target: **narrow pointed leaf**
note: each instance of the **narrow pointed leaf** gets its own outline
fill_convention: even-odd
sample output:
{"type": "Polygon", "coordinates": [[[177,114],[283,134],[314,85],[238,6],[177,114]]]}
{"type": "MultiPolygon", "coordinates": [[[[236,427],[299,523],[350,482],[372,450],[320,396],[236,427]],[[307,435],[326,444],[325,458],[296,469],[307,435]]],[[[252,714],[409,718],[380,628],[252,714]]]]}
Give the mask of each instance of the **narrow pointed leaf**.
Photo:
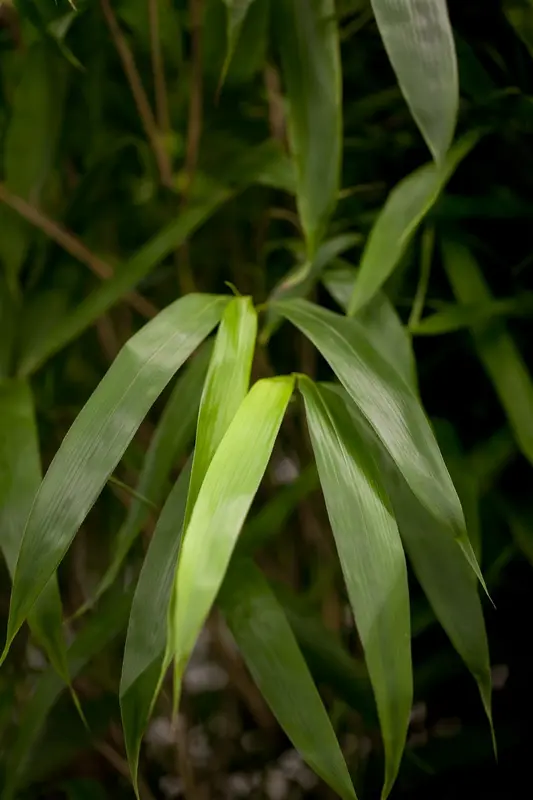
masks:
{"type": "Polygon", "coordinates": [[[466,532],[463,513],[458,497],[428,421],[417,397],[396,369],[372,343],[361,324],[355,319],[340,316],[303,300],[293,300],[276,303],[275,308],[302,331],[315,345],[329,363],[363,415],[382,442],[416,497],[450,530],[450,535],[456,536],[478,578],[482,578],[466,532]]]}
{"type": "Polygon", "coordinates": [[[229,302],[224,312],[217,335],[201,399],[196,438],[185,525],[187,524],[209,465],[217,448],[248,391],[252,361],[257,333],[257,314],[249,297],[236,297],[229,302]]]}
{"type": "MultiPolygon", "coordinates": [[[[17,790],[23,780],[32,750],[43,731],[47,717],[65,687],[61,679],[50,668],[39,678],[33,694],[26,707],[18,723],[16,736],[7,758],[6,782],[2,788],[2,800],[11,800],[18,795],[17,790]]],[[[91,659],[102,651],[125,627],[131,602],[131,595],[113,595],[109,599],[90,620],[69,648],[67,656],[69,674],[74,678],[80,673],[91,659]]]]}
{"type": "Polygon", "coordinates": [[[223,83],[233,56],[248,11],[254,0],[223,0],[226,7],[226,34],[227,38],[226,47],[226,53],[220,83],[223,83]]]}
{"type": "Polygon", "coordinates": [[[413,689],[410,644],[410,618],[407,573],[403,548],[393,511],[380,477],[379,466],[355,428],[343,401],[333,392],[302,377],[298,381],[304,400],[308,424],[320,479],[351,606],[354,614],[376,700],[385,749],[386,763],[383,797],[389,794],[397,774],[405,743],[412,702],[413,689]]]}
{"type": "Polygon", "coordinates": [[[204,344],[198,355],[193,358],[177,381],[156,429],[145,458],[136,489],[136,496],[130,505],[126,518],[118,533],[110,565],[96,590],[95,595],[87,605],[92,605],[113,583],[133,543],[140,533],[151,513],[150,503],[156,506],[160,506],[171,470],[194,436],[194,430],[209,358],[211,353],[211,342],[204,344]]]}
{"type": "Polygon", "coordinates": [[[418,227],[437,200],[446,184],[461,161],[471,150],[479,138],[478,134],[469,134],[456,143],[440,166],[432,163],[426,164],[405,178],[392,190],[371,231],[363,254],[348,313],[353,315],[374,297],[376,293],[390,276],[399,262],[418,227]]]}
{"type": "Polygon", "coordinates": [[[354,800],[356,796],[338,741],[319,694],[282,608],[264,577],[251,560],[236,561],[227,576],[220,597],[221,607],[231,631],[256,684],[291,741],[314,771],[344,800],[354,800]]]}
{"type": "Polygon", "coordinates": [[[183,470],[167,499],[157,524],[141,570],[132,605],[125,647],[120,686],[120,701],[126,751],[134,785],[137,786],[138,763],[141,741],[160,686],[165,665],[168,611],[181,539],[190,475],[190,461],[188,466],[183,470]]]}
{"type": "Polygon", "coordinates": [[[521,297],[476,303],[451,305],[424,318],[415,326],[410,329],[415,336],[430,336],[447,334],[466,328],[489,323],[495,319],[507,316],[527,316],[531,314],[533,305],[531,296],[524,292],[521,297]]]}
{"type": "Polygon", "coordinates": [[[176,661],[176,674],[179,679],[222,582],[239,534],[267,466],[285,411],[293,390],[293,380],[290,376],[259,380],[243,401],[214,455],[203,482],[185,534],[176,577],[174,614],[170,621],[174,656],[176,661]]]}
{"type": "MultiPolygon", "coordinates": [[[[25,523],[41,481],[41,464],[38,437],[32,393],[28,384],[22,380],[7,381],[0,386],[0,545],[11,579],[14,574],[21,544],[25,523]]],[[[65,649],[62,633],[62,608],[57,579],[53,573],[29,618],[31,629],[40,644],[46,651],[57,673],[69,683],[65,649]]]]}
{"type": "Polygon", "coordinates": [[[371,0],[378,27],[401,89],[413,116],[436,162],[442,162],[451,143],[455,129],[459,99],[458,69],[453,35],[449,19],[446,0],[371,0]]]}
{"type": "MultiPolygon", "coordinates": [[[[475,324],[471,331],[477,354],[497,394],[521,451],[529,461],[533,464],[533,382],[520,351],[503,324],[497,321],[493,321],[487,324],[475,324]]],[[[444,245],[444,264],[458,302],[463,304],[474,303],[479,304],[492,302],[493,298],[476,261],[467,249],[450,242],[444,245]]]]}
{"type": "Polygon", "coordinates": [[[308,258],[312,259],[325,232],[329,217],[336,204],[339,187],[341,152],[342,119],[341,96],[341,74],[337,24],[333,0],[317,0],[311,3],[304,0],[275,0],[274,7],[275,40],[281,56],[282,76],[288,99],[288,113],[290,144],[297,169],[297,200],[299,212],[307,243],[308,258]]]}
{"type": "Polygon", "coordinates": [[[218,322],[228,298],[205,295],[189,295],[172,304],[129,340],[69,430],[41,485],[27,522],[15,574],[9,617],[6,650],[65,553],[75,535],[150,408],[180,366],[218,322]]]}

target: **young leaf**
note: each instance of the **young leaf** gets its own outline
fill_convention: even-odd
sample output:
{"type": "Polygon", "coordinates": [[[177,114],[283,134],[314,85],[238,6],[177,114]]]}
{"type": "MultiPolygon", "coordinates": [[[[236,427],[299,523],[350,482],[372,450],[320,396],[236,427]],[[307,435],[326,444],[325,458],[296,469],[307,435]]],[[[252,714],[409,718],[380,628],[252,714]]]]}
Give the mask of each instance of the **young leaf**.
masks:
{"type": "Polygon", "coordinates": [[[301,0],[275,0],[274,7],[275,35],[281,58],[282,74],[289,102],[288,114],[290,143],[297,169],[297,199],[299,212],[306,239],[308,260],[312,259],[325,232],[329,217],[336,204],[339,187],[341,152],[342,118],[341,95],[341,74],[337,24],[333,0],[316,0],[312,3],[301,0]]]}
{"type": "Polygon", "coordinates": [[[177,370],[217,323],[227,302],[227,298],[193,294],[180,299],[168,307],[129,340],[69,430],[41,485],[27,522],[14,578],[5,654],[13,638],[64,555],[76,533],[150,408],[177,370]]]}
{"type": "Polygon", "coordinates": [[[164,671],[167,636],[167,622],[169,605],[181,538],[191,471],[190,462],[182,472],[167,499],[157,524],[141,570],[132,605],[125,647],[120,686],[120,701],[126,750],[134,787],[138,793],[137,780],[138,764],[141,741],[159,689],[164,671]]]}
{"type": "Polygon", "coordinates": [[[293,390],[293,377],[278,377],[258,381],[243,401],[213,457],[198,495],[184,539],[175,580],[175,599],[170,632],[176,667],[177,688],[192,649],[222,582],[239,534],[266,468],[276,437],[293,390]]]}
{"type": "Polygon", "coordinates": [[[314,771],[344,800],[354,800],[356,796],[338,741],[319,694],[283,610],[262,574],[250,560],[240,560],[233,565],[227,575],[219,600],[223,613],[254,680],[288,737],[314,771]]]}
{"type": "MultiPolygon", "coordinates": [[[[533,464],[533,382],[519,350],[502,323],[495,321],[485,325],[473,325],[471,332],[477,354],[496,392],[510,424],[519,448],[528,460],[533,464]]],[[[475,260],[468,250],[461,246],[447,241],[443,249],[444,262],[447,274],[459,303],[466,304],[470,303],[485,304],[493,301],[492,295],[475,260]]]]}
{"type": "Polygon", "coordinates": [[[299,387],[304,399],[308,424],[320,479],[352,609],[354,614],[376,700],[386,755],[385,781],[382,796],[389,794],[397,774],[405,743],[412,702],[413,689],[410,644],[410,615],[406,563],[394,514],[380,477],[379,467],[355,428],[343,400],[326,387],[314,385],[308,378],[300,377],[299,387]]]}
{"type": "Polygon", "coordinates": [[[459,96],[458,69],[454,41],[445,0],[371,0],[378,27],[401,89],[413,116],[436,162],[442,163],[453,138],[458,110],[459,96]]]}
{"type": "Polygon", "coordinates": [[[217,335],[201,400],[185,524],[186,527],[206,473],[214,454],[235,414],[248,391],[252,361],[257,331],[257,315],[250,297],[236,297],[229,302],[225,310],[217,335]]]}
{"type": "MultiPolygon", "coordinates": [[[[25,381],[7,381],[0,386],[0,545],[10,577],[14,575],[26,520],[41,481],[41,466],[38,437],[31,389],[25,381]]],[[[65,682],[69,683],[66,655],[62,632],[62,607],[56,575],[52,574],[29,619],[31,629],[37,640],[45,649],[55,670],[65,682]]]]}
{"type": "Polygon", "coordinates": [[[399,262],[418,227],[437,200],[443,189],[462,159],[469,153],[479,138],[479,134],[469,134],[457,142],[440,165],[430,163],[423,166],[405,178],[392,190],[371,231],[363,254],[359,271],[350,303],[348,312],[351,316],[368,303],[389,277],[399,262]]]}
{"type": "Polygon", "coordinates": [[[192,439],[208,363],[211,353],[211,343],[207,342],[185,368],[183,375],[179,377],[159,422],[145,457],[136,490],[136,496],[130,504],[126,518],[117,535],[111,562],[98,586],[94,596],[77,614],[82,613],[98,599],[113,583],[134,541],[140,533],[150,514],[150,510],[147,500],[159,507],[164,496],[165,485],[172,468],[192,439]]]}
{"type": "Polygon", "coordinates": [[[356,319],[343,317],[303,300],[277,302],[274,307],[304,333],[320,351],[382,442],[415,495],[456,537],[478,577],[482,578],[465,529],[464,517],[458,497],[425,414],[416,395],[396,369],[372,343],[365,330],[356,319]]]}

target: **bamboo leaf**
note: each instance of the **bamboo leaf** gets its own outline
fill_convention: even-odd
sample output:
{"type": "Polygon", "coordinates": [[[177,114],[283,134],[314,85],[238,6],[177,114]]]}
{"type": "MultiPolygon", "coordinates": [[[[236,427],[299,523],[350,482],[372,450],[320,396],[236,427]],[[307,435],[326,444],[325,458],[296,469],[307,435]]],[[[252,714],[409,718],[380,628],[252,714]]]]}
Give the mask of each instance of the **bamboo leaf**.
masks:
{"type": "Polygon", "coordinates": [[[226,33],[227,39],[226,50],[226,54],[220,80],[220,86],[223,83],[233,56],[248,11],[254,0],[224,0],[226,8],[226,33]]]}
{"type": "Polygon", "coordinates": [[[458,68],[453,36],[445,0],[371,0],[377,24],[400,87],[415,120],[436,162],[442,163],[453,138],[458,110],[459,96],[458,68]]]}
{"type": "Polygon", "coordinates": [[[126,750],[134,787],[138,793],[137,778],[140,745],[164,674],[168,610],[181,540],[191,469],[191,463],[183,470],[168,497],[158,521],[146,555],[135,592],[128,626],[120,686],[120,701],[126,750]]]}
{"type": "Polygon", "coordinates": [[[288,112],[290,143],[297,170],[297,198],[299,213],[306,239],[308,260],[312,259],[325,232],[329,217],[336,204],[339,187],[341,152],[342,117],[341,98],[341,74],[337,25],[333,0],[320,0],[310,3],[305,0],[276,0],[274,7],[275,35],[281,58],[282,72],[289,104],[288,112]]]}
{"type": "MultiPolygon", "coordinates": [[[[64,688],[64,682],[51,670],[47,670],[39,679],[32,696],[19,720],[15,739],[8,755],[6,771],[6,781],[2,789],[2,800],[13,800],[23,779],[32,751],[42,733],[47,717],[64,688]]],[[[94,656],[100,653],[125,627],[131,602],[131,595],[113,594],[92,618],[78,635],[68,651],[68,670],[71,677],[76,677],[94,656]]]]}
{"type": "Polygon", "coordinates": [[[92,599],[78,614],[82,613],[98,599],[113,583],[133,543],[140,533],[150,515],[150,508],[147,501],[159,507],[164,496],[165,485],[172,468],[194,436],[194,429],[211,349],[210,343],[206,343],[186,367],[183,374],[178,379],[159,422],[145,457],[137,486],[136,497],[129,507],[125,521],[118,532],[110,565],[103,577],[92,599]]]}
{"type": "Polygon", "coordinates": [[[248,391],[252,361],[257,333],[257,315],[250,297],[236,297],[228,303],[221,321],[208,371],[200,405],[192,471],[187,504],[186,521],[187,525],[207,470],[217,448],[248,391]]]}
{"type": "Polygon", "coordinates": [[[301,376],[299,386],[304,400],[308,424],[320,479],[351,605],[355,618],[375,696],[385,749],[385,779],[382,797],[388,796],[397,775],[405,743],[412,702],[413,688],[410,645],[410,615],[406,565],[401,541],[393,511],[381,480],[378,465],[355,428],[343,401],[333,392],[301,376]]]}
{"type": "MultiPolygon", "coordinates": [[[[473,325],[471,332],[477,354],[494,388],[509,422],[518,446],[526,458],[533,464],[533,382],[520,351],[502,323],[495,321],[485,325],[473,325]]],[[[491,303],[493,299],[489,289],[475,260],[468,250],[461,246],[447,241],[443,249],[445,268],[458,302],[464,304],[472,303],[479,304],[491,303]]]]}
{"type": "MultiPolygon", "coordinates": [[[[26,382],[14,380],[4,382],[0,387],[0,545],[11,579],[14,575],[26,520],[41,480],[41,464],[38,437],[32,393],[26,382]]],[[[65,682],[69,684],[65,647],[62,634],[62,606],[56,577],[53,573],[29,618],[31,629],[40,645],[45,649],[52,665],[65,682]]]]}
{"type": "Polygon", "coordinates": [[[530,316],[532,308],[532,297],[525,291],[520,298],[514,298],[498,300],[491,300],[486,302],[473,304],[451,304],[447,307],[426,317],[410,329],[414,336],[430,336],[446,334],[484,323],[490,323],[494,318],[509,316],[530,316]]]}
{"type": "Polygon", "coordinates": [[[459,542],[469,562],[481,581],[482,577],[465,529],[464,517],[458,497],[427,419],[416,395],[396,369],[372,343],[361,324],[355,319],[340,316],[303,300],[276,302],[275,308],[302,331],[318,348],[382,442],[413,492],[420,502],[433,513],[459,542]]]}
{"type": "Polygon", "coordinates": [[[252,388],[242,403],[215,453],[202,484],[184,539],[176,576],[174,608],[170,621],[170,633],[176,668],[176,685],[178,689],[185,666],[203,624],[222,582],[240,531],[264,473],[293,388],[293,380],[290,376],[259,380],[252,388]]]}
{"type": "Polygon", "coordinates": [[[218,322],[228,299],[223,297],[193,294],[180,299],[168,307],[129,340],[71,427],[42,482],[26,525],[14,579],[4,658],[12,640],[67,550],[71,542],[149,409],[180,366],[218,322]]]}
{"type": "Polygon", "coordinates": [[[440,165],[430,163],[423,166],[405,178],[392,190],[371,231],[363,254],[357,279],[347,313],[353,315],[374,297],[376,293],[390,276],[399,262],[418,227],[438,199],[446,184],[463,158],[468,154],[478,140],[479,134],[469,134],[457,142],[440,165]]]}
{"type": "Polygon", "coordinates": [[[235,563],[228,574],[220,598],[222,609],[236,642],[255,681],[287,735],[313,770],[343,799],[352,800],[356,797],[346,765],[334,731],[316,687],[282,608],[263,576],[252,561],[244,560],[235,563]]]}

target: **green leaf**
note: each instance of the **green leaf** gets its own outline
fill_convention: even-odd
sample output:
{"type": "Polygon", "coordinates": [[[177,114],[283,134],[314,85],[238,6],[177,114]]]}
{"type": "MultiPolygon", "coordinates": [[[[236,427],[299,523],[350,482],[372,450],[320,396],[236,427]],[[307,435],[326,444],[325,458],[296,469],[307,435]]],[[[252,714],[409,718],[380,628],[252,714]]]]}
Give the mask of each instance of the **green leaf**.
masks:
{"type": "Polygon", "coordinates": [[[138,581],[132,605],[125,647],[120,686],[120,701],[126,751],[135,789],[138,793],[137,779],[138,765],[141,741],[157,695],[165,669],[165,658],[168,610],[181,540],[191,470],[190,460],[188,466],[183,470],[169,495],[161,513],[148,549],[138,581]]]}
{"type": "Polygon", "coordinates": [[[451,535],[456,537],[473,569],[482,581],[481,574],[465,529],[464,517],[458,497],[427,419],[416,395],[391,362],[373,344],[362,325],[355,319],[340,316],[303,300],[277,302],[274,307],[304,333],[320,351],[380,439],[417,498],[447,527],[451,535]]]}
{"type": "Polygon", "coordinates": [[[248,391],[252,361],[257,333],[257,315],[250,297],[236,297],[229,302],[224,312],[218,332],[201,399],[185,524],[187,526],[201,486],[215,452],[248,391]]]}
{"type": "MultiPolygon", "coordinates": [[[[30,387],[25,381],[7,381],[0,386],[0,545],[11,579],[14,575],[20,549],[25,523],[41,481],[41,462],[33,399],[30,387]]],[[[31,629],[39,643],[44,647],[54,668],[65,682],[69,683],[65,649],[62,632],[62,607],[56,575],[52,574],[29,618],[31,629]]]]}
{"type": "MultiPolygon", "coordinates": [[[[362,324],[369,338],[377,349],[381,351],[392,364],[394,364],[404,379],[417,392],[416,366],[408,330],[402,323],[392,304],[383,292],[378,292],[371,301],[362,308],[356,315],[357,320],[362,324]]],[[[329,270],[324,275],[323,282],[329,292],[343,310],[347,310],[357,275],[357,270],[350,266],[340,266],[329,270]]]]}
{"type": "Polygon", "coordinates": [[[504,12],[507,18],[528,49],[531,55],[533,55],[533,4],[532,0],[504,0],[503,7],[504,12]]]}
{"type": "Polygon", "coordinates": [[[255,682],[287,735],[313,770],[343,799],[352,800],[356,797],[346,765],[334,731],[316,687],[283,610],[262,574],[250,560],[235,562],[228,574],[220,598],[220,603],[227,622],[255,682]]]}
{"type": "Polygon", "coordinates": [[[451,305],[424,318],[409,330],[415,335],[422,336],[429,336],[446,334],[491,321],[495,318],[505,316],[530,316],[533,306],[532,299],[529,293],[523,292],[520,297],[500,300],[493,300],[481,303],[459,304],[451,305]]]}
{"type": "Polygon", "coordinates": [[[282,75],[288,99],[288,113],[290,144],[297,170],[297,198],[299,213],[306,240],[308,261],[312,259],[325,233],[329,218],[337,202],[340,174],[342,122],[341,89],[341,73],[337,24],[333,0],[316,0],[312,3],[302,0],[275,0],[274,7],[275,40],[281,57],[282,75]]]}
{"type": "Polygon", "coordinates": [[[226,7],[226,36],[227,34],[226,54],[219,84],[223,83],[233,56],[248,10],[255,0],[223,0],[226,7]]]}
{"type": "MultiPolygon", "coordinates": [[[[518,348],[502,323],[495,321],[488,324],[473,325],[471,332],[477,354],[494,388],[506,415],[520,450],[529,461],[533,464],[533,384],[530,374],[518,348]]],[[[484,304],[493,302],[492,295],[474,258],[466,248],[447,241],[443,247],[444,266],[458,302],[464,304],[484,304]]]]}
{"type": "Polygon", "coordinates": [[[320,479],[353,613],[355,618],[376,700],[386,755],[385,780],[382,797],[388,796],[397,775],[405,743],[412,702],[413,690],[410,644],[410,618],[407,573],[403,549],[392,507],[382,484],[378,465],[355,428],[343,401],[327,387],[317,386],[307,378],[300,377],[299,387],[304,399],[308,424],[320,479]]]}
{"type": "Polygon", "coordinates": [[[453,138],[458,110],[459,95],[458,68],[453,35],[448,15],[446,0],[432,0],[426,3],[415,0],[371,0],[378,27],[401,89],[413,116],[436,162],[442,163],[453,138]]]}
{"type": "MultiPolygon", "coordinates": [[[[16,795],[17,789],[23,780],[32,750],[42,733],[47,717],[64,688],[63,682],[52,670],[48,670],[39,679],[34,692],[18,722],[16,737],[8,756],[6,771],[6,782],[2,789],[2,800],[12,800],[16,795]]],[[[73,678],[80,673],[93,657],[99,654],[125,627],[131,602],[131,595],[113,593],[78,635],[68,651],[68,672],[73,678]]]]}
{"type": "Polygon", "coordinates": [[[176,576],[174,607],[170,622],[170,634],[176,666],[176,686],[178,690],[183,671],[199,633],[222,582],[239,534],[266,468],[288,403],[292,394],[294,382],[292,376],[259,380],[244,399],[214,455],[203,482],[185,534],[176,576]]]}
{"type": "Polygon", "coordinates": [[[435,203],[449,179],[461,161],[471,150],[479,138],[479,134],[468,134],[456,143],[440,166],[429,162],[402,180],[391,192],[370,233],[362,258],[359,272],[350,303],[348,313],[352,315],[370,301],[394,271],[419,225],[435,203]]]}
{"type": "Polygon", "coordinates": [[[217,323],[227,302],[227,298],[193,294],[182,298],[169,306],[128,341],[68,432],[41,485],[27,522],[14,578],[5,654],[10,644],[45,585],[62,559],[76,533],[150,408],[177,370],[217,323]]]}
{"type": "Polygon", "coordinates": [[[178,379],[155,431],[143,463],[133,500],[129,507],[126,518],[117,535],[110,564],[98,586],[94,596],[76,615],[84,613],[113,583],[131,547],[150,516],[150,503],[157,507],[163,500],[166,483],[173,467],[193,438],[195,425],[208,364],[212,349],[209,341],[190,362],[178,379]]]}

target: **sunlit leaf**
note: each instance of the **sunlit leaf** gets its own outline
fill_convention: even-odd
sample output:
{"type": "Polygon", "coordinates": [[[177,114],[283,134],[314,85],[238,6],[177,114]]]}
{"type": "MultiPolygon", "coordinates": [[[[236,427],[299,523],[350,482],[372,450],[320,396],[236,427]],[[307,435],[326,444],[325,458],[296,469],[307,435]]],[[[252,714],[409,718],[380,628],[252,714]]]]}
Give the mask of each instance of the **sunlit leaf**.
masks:
{"type": "Polygon", "coordinates": [[[341,75],[337,25],[333,0],[320,0],[310,3],[305,0],[274,0],[274,29],[275,41],[281,56],[282,76],[288,99],[288,115],[290,143],[297,169],[297,199],[299,212],[307,243],[308,258],[312,259],[325,232],[329,217],[337,202],[340,172],[342,119],[341,96],[341,75]]]}
{"type": "Polygon", "coordinates": [[[341,798],[352,800],[356,797],[341,750],[321,699],[282,608],[262,574],[250,560],[238,560],[228,573],[219,601],[229,626],[254,680],[289,738],[313,770],[327,782],[341,798]]]}
{"type": "MultiPolygon", "coordinates": [[[[477,354],[495,390],[512,429],[518,446],[528,460],[533,464],[533,384],[530,373],[518,348],[503,324],[495,320],[487,324],[473,324],[471,332],[477,354]]],[[[466,248],[450,242],[446,242],[443,250],[445,267],[458,302],[465,304],[484,304],[493,302],[492,295],[474,258],[466,248]]]]}
{"type": "Polygon", "coordinates": [[[298,383],[304,399],[309,428],[320,479],[352,609],[354,614],[376,700],[386,755],[384,797],[389,794],[397,774],[405,742],[412,702],[413,689],[410,644],[410,614],[406,564],[400,537],[393,510],[381,480],[378,464],[359,435],[341,398],[329,389],[302,377],[298,383]]]}
{"type": "Polygon", "coordinates": [[[446,0],[371,0],[378,27],[402,92],[436,162],[441,164],[451,143],[455,129],[459,100],[458,68],[453,35],[449,19],[446,0]]]}
{"type": "Polygon", "coordinates": [[[239,534],[266,468],[293,388],[293,379],[288,376],[259,380],[243,401],[214,455],[203,482],[185,534],[176,575],[174,613],[170,620],[170,631],[178,685],[195,642],[222,582],[239,534]]]}
{"type": "Polygon", "coordinates": [[[177,370],[217,323],[227,302],[225,297],[192,294],[180,299],[168,307],[129,340],[71,427],[42,482],[26,525],[14,579],[5,652],[60,561],[151,406],[177,370]]]}
{"type": "Polygon", "coordinates": [[[363,254],[357,279],[349,306],[349,313],[354,314],[374,297],[377,292],[394,271],[419,225],[435,203],[449,179],[461,161],[471,150],[479,138],[478,134],[468,134],[457,142],[440,165],[429,163],[412,173],[404,179],[392,190],[371,231],[363,254]]]}

